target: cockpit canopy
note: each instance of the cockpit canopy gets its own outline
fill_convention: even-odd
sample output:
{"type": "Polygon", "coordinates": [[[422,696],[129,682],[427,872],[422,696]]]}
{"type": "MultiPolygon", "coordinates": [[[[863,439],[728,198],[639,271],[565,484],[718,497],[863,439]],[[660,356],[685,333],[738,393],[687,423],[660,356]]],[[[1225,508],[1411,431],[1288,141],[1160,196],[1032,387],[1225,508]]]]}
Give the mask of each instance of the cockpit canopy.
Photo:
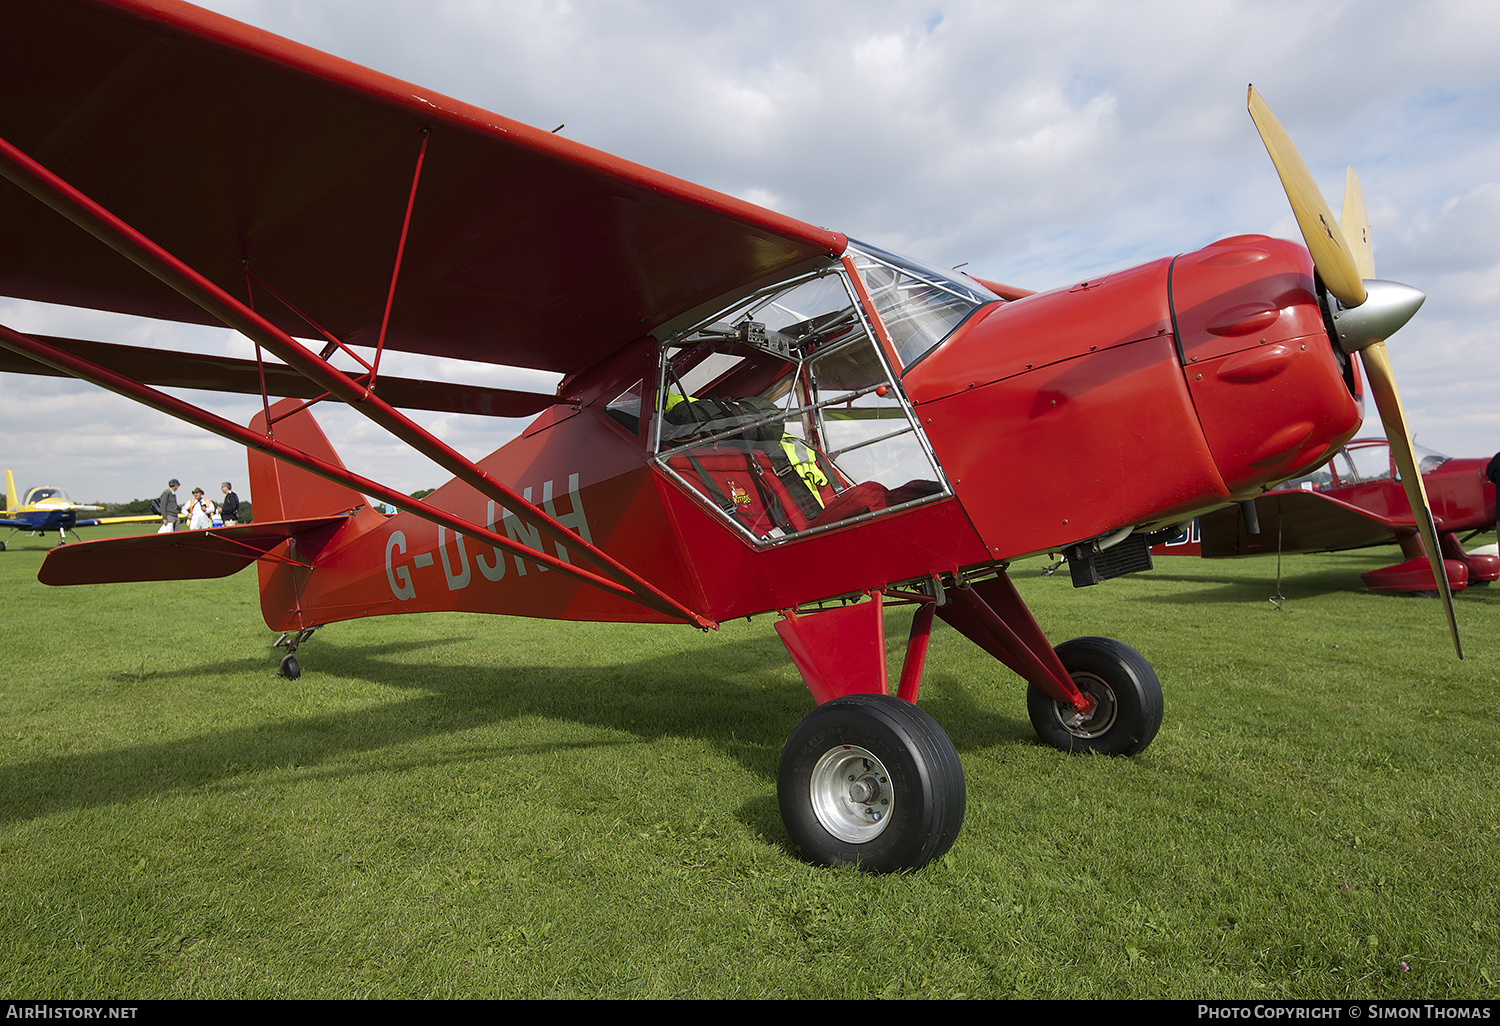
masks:
{"type": "MultiPolygon", "coordinates": [[[[764,289],[664,343],[648,440],[655,463],[756,545],[766,545],[903,509],[952,494],[900,386],[898,373],[877,341],[869,313],[842,263],[764,289]]],[[[850,245],[849,256],[904,369],[941,342],[976,309],[999,298],[981,286],[869,247],[850,245]]],[[[643,405],[639,394],[622,396],[609,411],[622,421],[643,405]]]]}
{"type": "Polygon", "coordinates": [[[62,489],[49,486],[42,486],[29,489],[25,494],[24,505],[34,505],[50,500],[50,504],[71,504],[71,499],[62,489]]]}
{"type": "MultiPolygon", "coordinates": [[[[1283,488],[1301,487],[1321,490],[1395,479],[1399,480],[1399,473],[1391,457],[1389,443],[1382,439],[1362,439],[1353,441],[1342,447],[1330,462],[1309,475],[1286,483],[1283,488]]],[[[1413,445],[1417,457],[1419,474],[1427,475],[1450,461],[1451,457],[1419,445],[1413,445]]]]}

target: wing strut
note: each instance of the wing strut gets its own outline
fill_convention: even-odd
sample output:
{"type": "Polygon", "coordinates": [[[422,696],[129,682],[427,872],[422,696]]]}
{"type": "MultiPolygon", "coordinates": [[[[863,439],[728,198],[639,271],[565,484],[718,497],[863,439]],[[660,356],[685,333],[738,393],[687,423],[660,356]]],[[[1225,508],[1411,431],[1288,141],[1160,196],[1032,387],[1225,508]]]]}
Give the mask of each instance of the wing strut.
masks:
{"type": "Polygon", "coordinates": [[[415,204],[431,131],[425,128],[421,131],[421,141],[399,239],[372,365],[369,374],[367,392],[374,389],[381,356],[384,348],[390,317],[415,204]]]}
{"type": "MultiPolygon", "coordinates": [[[[24,354],[28,357],[230,440],[392,504],[429,521],[470,537],[479,538],[504,550],[592,586],[702,627],[712,627],[713,623],[669,599],[657,603],[622,584],[439,509],[337,465],[308,454],[118,374],[0,324],[0,346],[24,354]]],[[[566,545],[584,547],[588,544],[571,536],[566,545]]]]}
{"type": "MultiPolygon", "coordinates": [[[[688,609],[505,485],[373,393],[327,363],[252,310],[5,140],[0,138],[0,175],[141,267],[229,327],[240,332],[483,495],[496,501],[552,540],[586,557],[605,577],[524,547],[524,558],[544,563],[564,574],[704,628],[715,626],[709,618],[688,609]]],[[[406,508],[428,520],[513,551],[518,547],[514,540],[397,493],[384,486],[260,436],[240,426],[10,330],[0,331],[0,345],[214,432],[406,508]]]]}

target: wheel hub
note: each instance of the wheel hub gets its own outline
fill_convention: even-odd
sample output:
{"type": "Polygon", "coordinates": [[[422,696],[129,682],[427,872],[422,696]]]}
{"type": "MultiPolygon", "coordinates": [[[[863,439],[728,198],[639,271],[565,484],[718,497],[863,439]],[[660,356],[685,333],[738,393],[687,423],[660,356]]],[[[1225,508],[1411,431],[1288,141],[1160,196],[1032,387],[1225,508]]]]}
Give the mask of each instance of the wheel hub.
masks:
{"type": "Polygon", "coordinates": [[[1118,714],[1118,701],[1113,690],[1100,678],[1092,674],[1074,673],[1073,678],[1080,691],[1093,700],[1093,708],[1086,713],[1078,711],[1069,705],[1057,704],[1056,709],[1059,721],[1072,734],[1081,738],[1092,738],[1104,734],[1113,726],[1118,714]]]}
{"type": "Polygon", "coordinates": [[[821,824],[830,834],[847,843],[865,843],[877,837],[885,828],[894,806],[894,798],[886,768],[872,752],[856,746],[839,746],[825,753],[815,765],[809,782],[810,798],[814,813],[821,824]]]}

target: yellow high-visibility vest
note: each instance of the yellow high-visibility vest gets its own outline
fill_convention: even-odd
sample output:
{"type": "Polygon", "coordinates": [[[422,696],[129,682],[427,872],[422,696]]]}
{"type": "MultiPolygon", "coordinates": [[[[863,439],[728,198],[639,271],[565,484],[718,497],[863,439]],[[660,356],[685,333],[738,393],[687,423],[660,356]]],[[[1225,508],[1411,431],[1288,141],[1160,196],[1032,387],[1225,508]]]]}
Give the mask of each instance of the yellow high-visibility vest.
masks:
{"type": "Polygon", "coordinates": [[[819,488],[828,485],[828,478],[818,465],[815,452],[801,440],[789,435],[784,435],[781,440],[781,445],[796,473],[800,476],[820,505],[824,505],[819,488]]]}

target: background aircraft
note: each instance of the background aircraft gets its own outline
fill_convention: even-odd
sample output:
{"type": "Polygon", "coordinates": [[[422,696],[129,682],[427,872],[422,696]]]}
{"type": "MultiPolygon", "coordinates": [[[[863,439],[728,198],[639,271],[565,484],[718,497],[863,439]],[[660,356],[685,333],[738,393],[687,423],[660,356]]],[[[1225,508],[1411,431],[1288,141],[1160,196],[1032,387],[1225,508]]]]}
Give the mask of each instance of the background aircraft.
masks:
{"type": "MultiPolygon", "coordinates": [[[[1350,443],[1321,469],[1256,498],[1253,531],[1238,509],[1230,508],[1202,515],[1191,530],[1152,549],[1155,555],[1198,555],[1214,558],[1302,552],[1327,552],[1399,543],[1406,561],[1361,575],[1371,590],[1389,592],[1435,592],[1437,587],[1397,468],[1384,439],[1362,439],[1350,443]]],[[[1496,489],[1484,474],[1489,458],[1456,459],[1418,447],[1419,467],[1432,508],[1450,587],[1455,590],[1500,579],[1500,556],[1464,551],[1462,535],[1494,529],[1496,520],[1496,489]]]]}
{"type": "MultiPolygon", "coordinates": [[[[57,531],[60,545],[65,543],[67,531],[82,527],[113,523],[159,521],[157,516],[138,516],[78,519],[78,512],[101,512],[102,506],[75,504],[62,489],[51,486],[39,486],[28,489],[23,499],[18,497],[12,471],[6,470],[7,507],[0,519],[0,527],[12,527],[12,537],[16,530],[24,530],[39,537],[49,531],[57,531]]],[[[0,542],[0,551],[5,551],[5,542],[0,542]]]]}
{"type": "MultiPolygon", "coordinates": [[[[777,794],[791,842],[814,862],[910,870],[943,854],[962,826],[966,798],[959,756],[944,731],[915,705],[934,617],[940,617],[1028,682],[1027,710],[1041,739],[1065,751],[1133,755],[1148,746],[1162,723],[1162,690],[1147,660],[1119,640],[1086,637],[1052,647],[1006,576],[1013,559],[1063,549],[1080,584],[1146,568],[1151,534],[1317,467],[1357,432],[1367,381],[1402,468],[1415,457],[1382,342],[1417,310],[1421,292],[1364,275],[1369,235],[1352,177],[1341,231],[1283,131],[1253,90],[1248,104],[1310,247],[1249,235],[1034,294],[883,251],[170,0],[56,1],[6,7],[0,39],[0,173],[16,187],[0,191],[0,292],[21,298],[196,322],[221,321],[454,476],[423,501],[346,468],[303,403],[262,387],[262,409],[248,429],[154,388],[119,362],[3,327],[0,346],[247,445],[257,524],[112,540],[53,552],[39,575],[49,585],[214,576],[257,562],[265,622],[284,633],[283,672],[297,676],[296,648],[323,625],[356,617],[449,609],[582,620],[682,622],[707,630],[730,618],[768,612],[818,706],[791,733],[778,770],[777,794]],[[474,462],[386,401],[379,363],[387,350],[562,374],[556,393],[525,396],[542,413],[518,438],[474,462]],[[900,679],[889,694],[882,609],[899,603],[915,610],[900,679]],[[367,496],[399,506],[392,518],[373,512],[367,496]]],[[[192,384],[212,390],[245,369],[200,356],[192,384]]],[[[1417,474],[1403,471],[1420,532],[1435,537],[1417,474]]],[[[858,172],[829,155],[830,177],[858,172]]]]}

